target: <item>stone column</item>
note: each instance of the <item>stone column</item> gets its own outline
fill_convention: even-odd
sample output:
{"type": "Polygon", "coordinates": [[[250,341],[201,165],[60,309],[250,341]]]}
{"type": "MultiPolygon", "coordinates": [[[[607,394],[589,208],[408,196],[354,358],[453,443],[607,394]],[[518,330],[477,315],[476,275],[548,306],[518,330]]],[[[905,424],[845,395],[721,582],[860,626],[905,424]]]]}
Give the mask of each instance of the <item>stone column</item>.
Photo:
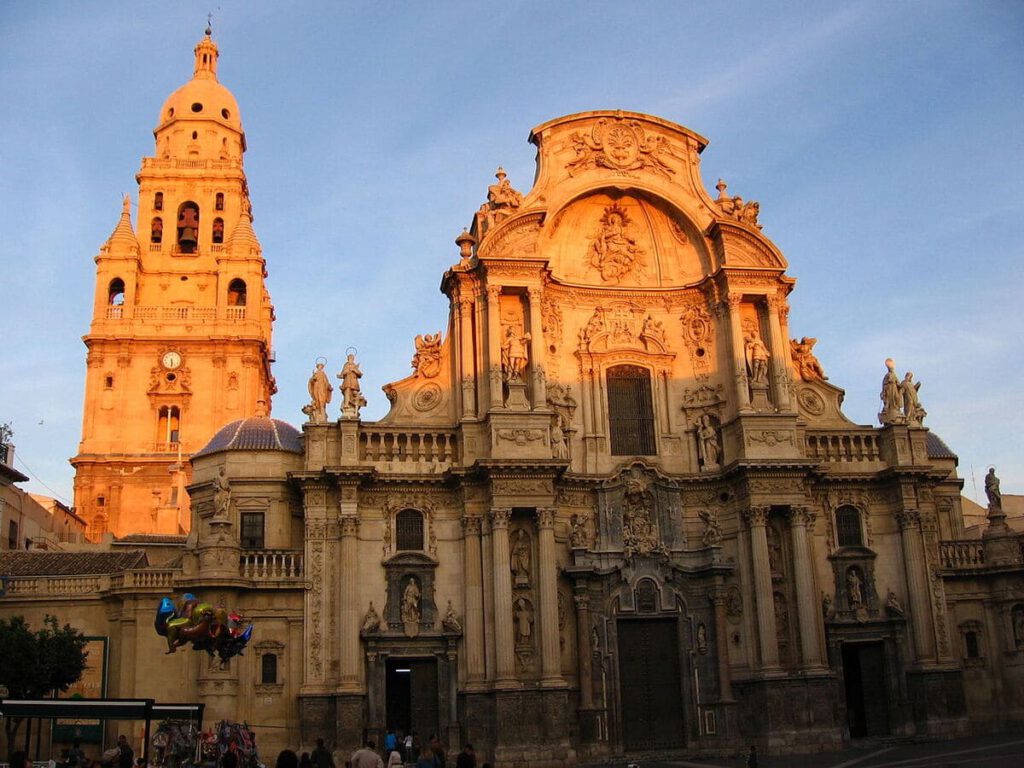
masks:
{"type": "Polygon", "coordinates": [[[467,689],[476,689],[481,688],[485,679],[484,644],[483,589],[481,566],[481,548],[480,541],[481,521],[479,517],[468,515],[462,518],[464,532],[465,584],[465,632],[464,636],[467,662],[467,689]]]}
{"type": "Polygon", "coordinates": [[[774,610],[774,600],[766,531],[770,509],[766,506],[754,506],[744,512],[743,515],[749,527],[753,569],[760,655],[762,671],[773,671],[779,669],[777,634],[774,610]]]}
{"type": "Polygon", "coordinates": [[[304,636],[303,693],[321,693],[326,690],[327,678],[329,647],[326,628],[326,616],[335,608],[329,604],[325,571],[327,564],[326,540],[327,484],[307,481],[303,486],[305,523],[304,528],[305,547],[304,556],[305,569],[311,588],[304,591],[304,636]]]}
{"type": "Polygon", "coordinates": [[[791,409],[789,386],[790,380],[790,371],[788,363],[791,356],[789,344],[782,331],[780,316],[786,299],[778,296],[770,296],[768,300],[768,319],[771,343],[771,358],[773,402],[778,410],[787,411],[791,409]]]}
{"type": "Polygon", "coordinates": [[[748,411],[752,410],[748,385],[748,376],[746,368],[745,346],[740,311],[743,296],[736,294],[729,294],[726,301],[733,355],[733,370],[735,386],[735,394],[738,411],[748,411]]]}
{"type": "Polygon", "coordinates": [[[501,335],[500,302],[501,286],[488,285],[487,290],[487,312],[488,358],[489,394],[490,408],[503,408],[503,403],[501,360],[501,335]]]}
{"type": "Polygon", "coordinates": [[[575,589],[574,600],[576,611],[577,661],[580,691],[580,709],[587,710],[593,708],[593,689],[591,651],[590,642],[591,633],[589,609],[589,598],[586,582],[577,582],[575,589]]]}
{"type": "Polygon", "coordinates": [[[917,662],[935,660],[935,641],[931,616],[930,596],[921,538],[920,515],[917,510],[902,510],[895,515],[901,532],[901,540],[909,597],[908,612],[910,616],[914,637],[915,657],[917,662]]]}
{"type": "Polygon", "coordinates": [[[511,508],[496,508],[491,510],[491,525],[492,529],[494,612],[491,618],[494,629],[496,659],[495,688],[507,688],[516,687],[513,626],[513,608],[508,527],[511,514],[511,508]]]}
{"type": "Polygon", "coordinates": [[[716,654],[719,678],[720,703],[730,703],[734,702],[731,685],[731,674],[728,641],[727,606],[727,593],[724,587],[717,587],[710,596],[714,609],[716,646],[716,654]]]}
{"type": "Polygon", "coordinates": [[[360,657],[360,608],[358,604],[358,518],[353,515],[345,515],[340,518],[341,530],[341,593],[339,617],[340,651],[340,692],[361,692],[360,657]]]}
{"type": "Polygon", "coordinates": [[[459,377],[461,381],[463,418],[468,419],[476,419],[476,374],[474,362],[474,353],[472,311],[472,299],[461,296],[458,300],[459,343],[460,355],[459,377]]]}
{"type": "Polygon", "coordinates": [[[542,687],[565,687],[565,682],[561,675],[558,617],[557,561],[555,550],[554,530],[555,508],[538,508],[537,513],[538,526],[539,590],[541,631],[542,673],[541,683],[542,687]]]}
{"type": "Polygon", "coordinates": [[[793,552],[794,572],[801,652],[804,667],[817,670],[823,668],[823,653],[819,628],[821,617],[814,585],[807,530],[813,521],[813,513],[806,507],[796,506],[790,508],[789,519],[793,552]]]}
{"type": "Polygon", "coordinates": [[[533,409],[546,408],[546,383],[545,378],[546,356],[542,327],[541,292],[539,288],[529,287],[527,291],[529,300],[530,364],[532,385],[531,394],[531,404],[533,409]]]}

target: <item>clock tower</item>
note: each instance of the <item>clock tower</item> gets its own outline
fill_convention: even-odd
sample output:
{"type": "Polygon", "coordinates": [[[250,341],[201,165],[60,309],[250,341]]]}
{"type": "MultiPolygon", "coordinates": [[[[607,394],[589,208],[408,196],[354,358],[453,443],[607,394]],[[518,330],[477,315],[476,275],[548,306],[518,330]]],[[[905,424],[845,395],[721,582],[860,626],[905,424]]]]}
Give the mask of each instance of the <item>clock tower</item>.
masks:
{"type": "Polygon", "coordinates": [[[119,222],[95,258],[97,266],[92,324],[86,337],[87,359],[82,438],[75,458],[75,510],[88,521],[90,538],[133,533],[179,534],[189,527],[188,460],[227,422],[268,413],[271,395],[277,390],[271,373],[273,308],[265,284],[265,262],[252,225],[252,212],[243,164],[246,142],[236,98],[217,80],[218,49],[208,30],[195,48],[194,77],[165,100],[157,121],[154,156],[144,158],[136,179],[139,186],[134,227],[129,196],[125,197],[119,222]]]}

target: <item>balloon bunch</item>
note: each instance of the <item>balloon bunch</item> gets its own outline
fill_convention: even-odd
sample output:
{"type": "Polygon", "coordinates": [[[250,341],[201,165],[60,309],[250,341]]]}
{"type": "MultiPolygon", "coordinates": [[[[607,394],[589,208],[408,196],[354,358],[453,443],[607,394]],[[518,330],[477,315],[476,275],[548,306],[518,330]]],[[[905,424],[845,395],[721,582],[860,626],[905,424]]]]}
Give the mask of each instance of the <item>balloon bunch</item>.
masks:
{"type": "Polygon", "coordinates": [[[156,614],[155,627],[157,633],[167,638],[168,653],[174,653],[179,647],[191,642],[193,650],[206,652],[213,657],[214,653],[224,662],[242,653],[251,638],[253,625],[236,612],[230,612],[222,605],[214,606],[209,603],[199,601],[192,593],[186,593],[177,601],[169,597],[162,598],[156,614]]]}

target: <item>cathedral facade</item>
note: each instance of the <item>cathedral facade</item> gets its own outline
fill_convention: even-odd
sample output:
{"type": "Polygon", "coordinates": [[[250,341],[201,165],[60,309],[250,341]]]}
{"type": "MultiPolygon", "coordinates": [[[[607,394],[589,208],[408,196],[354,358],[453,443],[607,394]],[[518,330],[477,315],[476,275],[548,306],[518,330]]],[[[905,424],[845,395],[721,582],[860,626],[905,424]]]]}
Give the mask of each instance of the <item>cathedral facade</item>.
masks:
{"type": "Polygon", "coordinates": [[[248,207],[237,105],[215,81],[216,48],[207,35],[197,48],[195,80],[170,97],[157,130],[157,156],[144,160],[135,230],[127,211],[98,259],[96,318],[86,341],[89,348],[84,441],[76,458],[76,500],[94,521],[104,516],[96,496],[120,499],[107,528],[119,533],[188,533],[188,536],[127,536],[114,546],[127,551],[150,548],[125,567],[124,557],[58,581],[25,559],[9,577],[3,610],[33,615],[45,609],[111,642],[107,693],[207,704],[207,716],[252,723],[263,750],[312,745],[318,736],[345,752],[389,729],[437,734],[452,748],[468,741],[496,765],[561,764],[657,749],[681,754],[731,752],[758,743],[764,752],[801,752],[838,748],[853,737],[940,736],[1024,723],[1024,567],[1021,540],[1002,520],[997,483],[983,539],[966,539],[955,454],[923,424],[925,414],[911,378],[881,365],[880,427],[856,425],[842,413],[843,390],[829,381],[809,339],[791,332],[788,299],[795,283],[778,248],[760,231],[758,204],[730,195],[723,181],[712,195],[700,179],[704,137],[665,119],[619,110],[559,117],[535,128],[529,140],[537,147],[536,181],[525,193],[499,169],[440,283],[451,303],[447,329],[410,340],[413,374],[384,387],[391,411],[377,423],[362,420],[359,361],[350,355],[337,374],[318,363],[300,429],[265,410],[274,388],[269,363],[271,309],[248,207]],[[239,609],[257,626],[246,654],[223,665],[167,644],[149,628],[159,597],[187,592],[239,609]],[[161,466],[164,478],[177,450],[144,451],[158,430],[156,443],[178,443],[182,510],[172,526],[149,512],[158,505],[147,474],[134,466],[161,466]],[[178,408],[182,433],[199,441],[165,440],[164,409],[178,408]],[[121,424],[105,414],[106,393],[124,404],[121,424]]]}

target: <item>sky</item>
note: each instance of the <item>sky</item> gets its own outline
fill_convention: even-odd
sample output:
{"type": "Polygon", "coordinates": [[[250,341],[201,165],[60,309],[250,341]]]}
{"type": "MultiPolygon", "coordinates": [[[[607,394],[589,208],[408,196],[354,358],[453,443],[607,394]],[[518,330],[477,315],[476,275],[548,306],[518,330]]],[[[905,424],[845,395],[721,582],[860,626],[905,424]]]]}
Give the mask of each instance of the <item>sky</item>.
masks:
{"type": "Polygon", "coordinates": [[[194,47],[212,10],[220,79],[238,99],[249,147],[244,163],[277,313],[274,417],[301,425],[307,378],[318,355],[336,372],[353,346],[363,369],[364,420],[380,419],[388,409],[380,386],[408,375],[416,335],[446,329],[448,302],[438,289],[442,273],[458,259],[454,239],[479,207],[500,164],[515,187],[526,193],[535,173],[529,129],[554,117],[587,110],[618,108],[650,113],[683,125],[710,139],[702,158],[702,177],[710,191],[721,176],[732,194],[759,201],[763,232],[782,250],[798,283],[791,297],[790,335],[818,337],[816,352],[833,384],[845,388],[845,415],[859,424],[875,424],[885,357],[915,374],[929,426],[959,455],[965,495],[981,500],[985,467],[996,465],[1004,493],[1024,493],[1022,359],[1024,271],[1024,3],[1020,2],[637,2],[244,2],[8,2],[0,4],[0,288],[4,329],[0,353],[0,422],[11,422],[24,489],[72,500],[71,465],[80,438],[85,358],[97,253],[118,220],[124,192],[137,201],[135,178],[142,157],[154,154],[152,132],[165,97],[191,77],[194,47]]]}

